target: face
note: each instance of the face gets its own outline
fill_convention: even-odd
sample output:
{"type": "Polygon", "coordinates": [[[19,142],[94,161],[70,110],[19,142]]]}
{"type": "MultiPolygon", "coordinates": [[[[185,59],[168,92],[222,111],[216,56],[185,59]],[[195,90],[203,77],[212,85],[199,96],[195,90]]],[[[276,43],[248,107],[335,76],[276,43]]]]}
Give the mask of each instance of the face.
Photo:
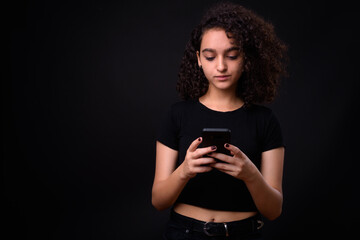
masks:
{"type": "Polygon", "coordinates": [[[198,64],[202,67],[204,73],[209,82],[209,88],[213,88],[223,90],[236,90],[237,83],[243,71],[243,63],[244,61],[243,54],[238,46],[233,44],[233,39],[228,37],[223,29],[215,28],[206,31],[203,35],[200,48],[200,51],[197,51],[198,64]]]}

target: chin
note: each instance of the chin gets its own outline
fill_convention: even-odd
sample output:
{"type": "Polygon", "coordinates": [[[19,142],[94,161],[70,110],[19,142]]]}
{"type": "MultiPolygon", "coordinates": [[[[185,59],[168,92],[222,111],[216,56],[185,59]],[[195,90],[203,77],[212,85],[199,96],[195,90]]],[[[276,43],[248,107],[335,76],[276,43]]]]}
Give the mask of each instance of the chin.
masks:
{"type": "Polygon", "coordinates": [[[232,89],[234,86],[235,85],[229,82],[221,82],[223,83],[218,83],[214,84],[214,87],[220,90],[225,90],[232,89]]]}

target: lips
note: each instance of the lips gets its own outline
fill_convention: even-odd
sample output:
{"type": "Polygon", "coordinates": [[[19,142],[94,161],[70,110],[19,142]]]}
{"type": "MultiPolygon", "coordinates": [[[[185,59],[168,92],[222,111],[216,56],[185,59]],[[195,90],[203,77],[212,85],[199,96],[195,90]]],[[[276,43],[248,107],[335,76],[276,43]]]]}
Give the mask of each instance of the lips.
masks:
{"type": "Polygon", "coordinates": [[[214,77],[218,80],[226,80],[231,77],[229,76],[231,75],[219,75],[214,77]]]}

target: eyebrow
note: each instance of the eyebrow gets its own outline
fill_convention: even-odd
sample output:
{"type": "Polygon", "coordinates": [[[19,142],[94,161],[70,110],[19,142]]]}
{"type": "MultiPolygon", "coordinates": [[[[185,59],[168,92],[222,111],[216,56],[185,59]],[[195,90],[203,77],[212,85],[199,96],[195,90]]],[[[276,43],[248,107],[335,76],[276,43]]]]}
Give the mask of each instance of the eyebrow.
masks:
{"type": "MultiPolygon", "coordinates": [[[[236,50],[238,51],[241,49],[238,47],[233,47],[226,49],[225,52],[228,52],[236,50]]],[[[203,52],[213,52],[211,53],[216,52],[214,49],[208,48],[206,48],[201,51],[203,52]]]]}

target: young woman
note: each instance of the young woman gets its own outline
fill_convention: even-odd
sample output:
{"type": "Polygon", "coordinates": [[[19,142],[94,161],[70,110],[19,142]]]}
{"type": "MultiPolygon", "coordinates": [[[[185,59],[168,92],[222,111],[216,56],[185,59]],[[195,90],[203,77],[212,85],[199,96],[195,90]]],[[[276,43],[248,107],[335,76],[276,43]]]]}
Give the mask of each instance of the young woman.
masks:
{"type": "Polygon", "coordinates": [[[261,104],[273,101],[280,77],[285,74],[286,47],[275,35],[273,26],[251,11],[239,5],[231,3],[221,3],[209,8],[198,26],[193,30],[181,63],[177,88],[184,101],[173,104],[161,126],[156,145],[156,168],[152,194],[152,204],[159,210],[172,207],[169,222],[163,239],[261,239],[262,215],[270,220],[276,219],[281,214],[283,198],[282,193],[282,181],[284,154],[284,144],[279,123],[271,110],[261,104]],[[231,142],[225,144],[225,148],[230,151],[231,155],[227,155],[217,152],[216,146],[202,147],[202,128],[227,128],[231,130],[231,142]]]}

